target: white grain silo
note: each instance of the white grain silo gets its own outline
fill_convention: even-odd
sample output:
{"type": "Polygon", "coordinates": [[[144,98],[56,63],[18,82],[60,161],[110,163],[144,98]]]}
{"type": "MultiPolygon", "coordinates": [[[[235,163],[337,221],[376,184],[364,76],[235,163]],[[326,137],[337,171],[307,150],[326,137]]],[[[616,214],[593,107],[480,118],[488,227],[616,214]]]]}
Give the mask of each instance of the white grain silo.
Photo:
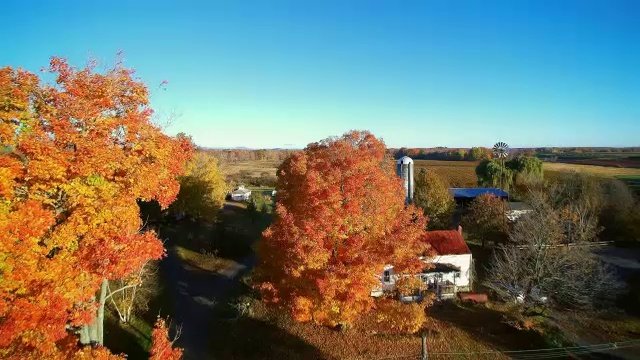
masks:
{"type": "Polygon", "coordinates": [[[414,192],[414,166],[413,161],[409,156],[404,156],[397,161],[397,175],[403,179],[403,184],[406,191],[406,197],[405,202],[408,203],[412,201],[414,192]]]}

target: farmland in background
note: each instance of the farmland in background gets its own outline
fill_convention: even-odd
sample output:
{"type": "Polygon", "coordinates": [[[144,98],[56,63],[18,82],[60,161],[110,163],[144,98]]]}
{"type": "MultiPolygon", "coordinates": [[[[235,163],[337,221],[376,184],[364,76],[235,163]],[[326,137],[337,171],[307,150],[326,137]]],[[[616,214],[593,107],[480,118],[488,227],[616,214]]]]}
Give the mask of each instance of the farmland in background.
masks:
{"type": "Polygon", "coordinates": [[[546,161],[550,161],[560,163],[587,165],[593,165],[620,168],[640,168],[640,153],[636,152],[615,152],[605,153],[601,152],[595,153],[563,153],[559,154],[553,153],[538,153],[537,156],[546,161]]]}
{"type": "Polygon", "coordinates": [[[627,183],[632,190],[640,194],[640,175],[625,175],[621,176],[617,176],[615,177],[627,183]]]}
{"type": "Polygon", "coordinates": [[[282,161],[278,160],[246,160],[228,161],[219,159],[221,172],[225,175],[227,182],[234,187],[241,184],[251,188],[264,190],[274,188],[276,184],[276,174],[277,168],[282,161]]]}
{"type": "Polygon", "coordinates": [[[267,172],[275,177],[277,168],[283,161],[277,160],[245,160],[243,161],[237,161],[231,162],[225,161],[221,161],[221,169],[225,175],[229,175],[245,173],[251,176],[260,176],[263,172],[267,172]]]}
{"type": "Polygon", "coordinates": [[[640,168],[623,168],[606,166],[584,165],[576,164],[558,163],[544,162],[544,175],[546,179],[553,179],[559,177],[562,173],[573,172],[571,171],[586,173],[590,175],[606,178],[616,178],[625,182],[633,190],[637,193],[640,193],[640,168]]]}
{"type": "Polygon", "coordinates": [[[470,161],[453,161],[431,160],[414,160],[414,170],[417,174],[420,168],[425,168],[429,171],[433,171],[437,175],[450,187],[477,187],[477,177],[475,173],[475,169],[478,163],[470,161]]]}
{"type": "MultiPolygon", "coordinates": [[[[640,192],[640,168],[625,168],[609,166],[602,166],[555,162],[544,162],[545,178],[552,180],[567,172],[581,172],[600,177],[609,178],[617,178],[627,183],[635,191],[640,192]]],[[[451,187],[477,187],[477,178],[474,170],[478,162],[465,161],[422,160],[414,160],[416,174],[421,167],[432,171],[440,177],[451,187]]],[[[227,177],[235,179],[268,177],[274,178],[281,161],[277,160],[241,160],[232,162],[221,162],[221,168],[227,177]]],[[[255,186],[274,186],[266,184],[255,184],[255,186]]]]}

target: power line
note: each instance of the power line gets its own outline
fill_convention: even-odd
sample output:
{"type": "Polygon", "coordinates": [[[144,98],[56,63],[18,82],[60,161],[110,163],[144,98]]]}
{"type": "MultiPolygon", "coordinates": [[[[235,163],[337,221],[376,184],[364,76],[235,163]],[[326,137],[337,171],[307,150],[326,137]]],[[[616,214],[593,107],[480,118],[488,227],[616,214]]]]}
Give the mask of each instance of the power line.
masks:
{"type": "MultiPolygon", "coordinates": [[[[640,339],[580,346],[563,347],[522,350],[490,351],[464,352],[429,352],[429,356],[447,355],[448,356],[495,355],[501,354],[510,356],[515,359],[525,360],[544,359],[551,359],[565,356],[582,355],[595,352],[616,350],[640,346],[640,339]]],[[[407,359],[409,358],[420,359],[420,354],[415,355],[406,355],[377,358],[375,360],[407,359]]]]}

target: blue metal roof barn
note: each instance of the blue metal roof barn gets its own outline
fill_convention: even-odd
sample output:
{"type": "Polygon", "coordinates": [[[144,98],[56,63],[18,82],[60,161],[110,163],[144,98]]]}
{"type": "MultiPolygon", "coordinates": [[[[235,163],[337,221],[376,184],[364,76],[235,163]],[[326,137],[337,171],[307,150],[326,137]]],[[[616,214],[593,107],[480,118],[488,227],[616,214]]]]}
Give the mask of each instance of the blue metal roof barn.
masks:
{"type": "Polygon", "coordinates": [[[456,199],[473,199],[481,195],[486,194],[490,194],[502,198],[508,198],[509,194],[507,192],[497,188],[449,188],[450,194],[456,199]]]}

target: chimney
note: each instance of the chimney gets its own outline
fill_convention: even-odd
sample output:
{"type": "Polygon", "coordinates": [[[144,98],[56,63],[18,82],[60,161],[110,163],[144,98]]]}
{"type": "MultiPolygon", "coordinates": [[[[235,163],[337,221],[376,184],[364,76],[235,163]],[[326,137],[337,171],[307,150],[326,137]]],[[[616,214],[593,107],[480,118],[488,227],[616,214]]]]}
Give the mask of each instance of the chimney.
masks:
{"type": "Polygon", "coordinates": [[[463,234],[462,230],[462,226],[460,225],[458,225],[457,229],[458,233],[462,236],[463,234]]]}

